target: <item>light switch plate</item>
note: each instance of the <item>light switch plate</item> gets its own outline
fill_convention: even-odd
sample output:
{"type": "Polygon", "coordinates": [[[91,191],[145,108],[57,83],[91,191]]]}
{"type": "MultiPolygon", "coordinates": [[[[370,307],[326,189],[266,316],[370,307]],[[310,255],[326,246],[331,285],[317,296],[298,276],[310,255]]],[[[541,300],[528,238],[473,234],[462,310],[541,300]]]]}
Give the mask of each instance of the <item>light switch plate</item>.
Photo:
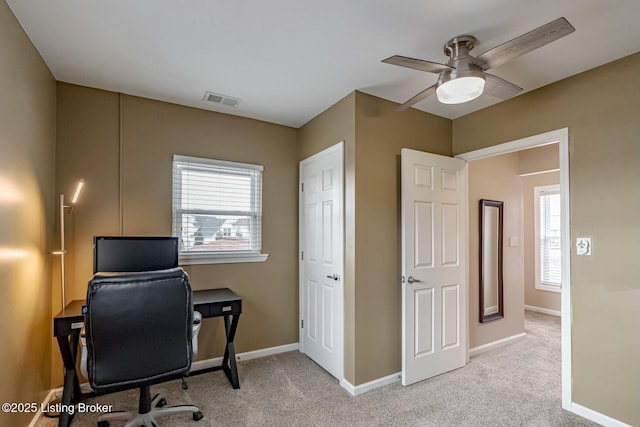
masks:
{"type": "Polygon", "coordinates": [[[577,238],[576,239],[576,254],[579,256],[591,256],[591,252],[592,248],[591,239],[590,237],[579,237],[577,238]]]}

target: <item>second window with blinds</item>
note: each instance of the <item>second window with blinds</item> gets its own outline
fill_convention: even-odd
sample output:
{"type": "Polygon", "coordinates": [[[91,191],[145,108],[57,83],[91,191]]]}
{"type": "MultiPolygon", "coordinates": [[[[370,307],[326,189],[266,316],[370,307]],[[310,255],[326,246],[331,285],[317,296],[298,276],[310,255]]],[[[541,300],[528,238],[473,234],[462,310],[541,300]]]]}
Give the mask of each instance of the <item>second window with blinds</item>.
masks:
{"type": "Polygon", "coordinates": [[[535,289],[556,292],[561,292],[561,198],[559,185],[534,187],[535,223],[535,289]]]}
{"type": "Polygon", "coordinates": [[[180,238],[179,255],[181,264],[198,264],[266,261],[268,255],[261,253],[262,219],[262,178],[263,166],[257,165],[178,155],[173,156],[173,235],[180,238]]]}

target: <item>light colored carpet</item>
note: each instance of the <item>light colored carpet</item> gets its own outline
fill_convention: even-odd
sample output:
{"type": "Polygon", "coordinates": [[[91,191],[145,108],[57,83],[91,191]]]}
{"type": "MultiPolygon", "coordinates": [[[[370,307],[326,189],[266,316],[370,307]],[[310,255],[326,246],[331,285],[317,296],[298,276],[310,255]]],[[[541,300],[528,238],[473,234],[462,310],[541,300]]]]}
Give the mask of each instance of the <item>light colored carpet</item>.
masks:
{"type": "MultiPolygon", "coordinates": [[[[192,421],[190,415],[171,416],[160,420],[162,426],[373,426],[597,426],[589,421],[561,409],[560,318],[527,311],[526,316],[526,337],[510,345],[474,357],[466,367],[404,388],[398,382],[352,398],[337,381],[304,355],[296,351],[238,363],[241,389],[233,391],[222,371],[189,378],[189,390],[182,391],[179,380],[154,386],[151,393],[162,393],[170,404],[195,404],[205,415],[199,423],[192,421]]],[[[91,399],[87,403],[113,404],[115,409],[137,409],[138,392],[133,390],[91,399]]],[[[96,414],[76,414],[72,426],[95,426],[96,414]]],[[[57,426],[57,420],[43,418],[38,427],[57,426]]]]}

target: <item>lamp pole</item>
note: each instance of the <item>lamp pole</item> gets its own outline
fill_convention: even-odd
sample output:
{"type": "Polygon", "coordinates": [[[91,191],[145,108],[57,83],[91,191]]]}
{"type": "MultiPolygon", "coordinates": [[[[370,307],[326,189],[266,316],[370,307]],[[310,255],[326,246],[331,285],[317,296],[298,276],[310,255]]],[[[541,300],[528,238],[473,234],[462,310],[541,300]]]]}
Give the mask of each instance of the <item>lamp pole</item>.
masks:
{"type": "Polygon", "coordinates": [[[65,213],[64,194],[60,194],[60,248],[61,270],[61,287],[62,309],[66,308],[65,283],[65,255],[66,251],[65,246],[65,213]]]}
{"type": "Polygon", "coordinates": [[[69,209],[69,213],[71,213],[77,201],[84,184],[84,179],[80,179],[78,183],[70,204],[71,205],[65,205],[65,198],[64,194],[60,194],[59,208],[60,210],[60,250],[53,253],[59,255],[60,255],[61,263],[61,289],[62,309],[66,308],[66,300],[65,289],[66,285],[65,280],[65,256],[66,252],[65,243],[65,209],[69,209]]]}

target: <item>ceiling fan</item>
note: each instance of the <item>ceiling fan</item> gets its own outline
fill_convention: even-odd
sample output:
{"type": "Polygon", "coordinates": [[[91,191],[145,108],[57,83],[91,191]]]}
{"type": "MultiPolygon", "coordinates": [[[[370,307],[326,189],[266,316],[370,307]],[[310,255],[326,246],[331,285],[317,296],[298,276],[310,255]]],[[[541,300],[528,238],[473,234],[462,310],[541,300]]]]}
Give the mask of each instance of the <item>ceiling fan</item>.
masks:
{"type": "Polygon", "coordinates": [[[514,96],[520,92],[521,88],[499,77],[484,72],[572,33],[576,30],[566,19],[562,17],[502,44],[476,57],[472,57],[469,53],[478,43],[475,37],[469,35],[459,36],[448,41],[444,47],[445,54],[450,57],[448,64],[443,64],[396,55],[381,62],[439,74],[437,83],[419,93],[394,110],[401,111],[406,109],[435,93],[439,101],[446,104],[455,104],[471,101],[484,93],[504,100],[514,96]]]}

